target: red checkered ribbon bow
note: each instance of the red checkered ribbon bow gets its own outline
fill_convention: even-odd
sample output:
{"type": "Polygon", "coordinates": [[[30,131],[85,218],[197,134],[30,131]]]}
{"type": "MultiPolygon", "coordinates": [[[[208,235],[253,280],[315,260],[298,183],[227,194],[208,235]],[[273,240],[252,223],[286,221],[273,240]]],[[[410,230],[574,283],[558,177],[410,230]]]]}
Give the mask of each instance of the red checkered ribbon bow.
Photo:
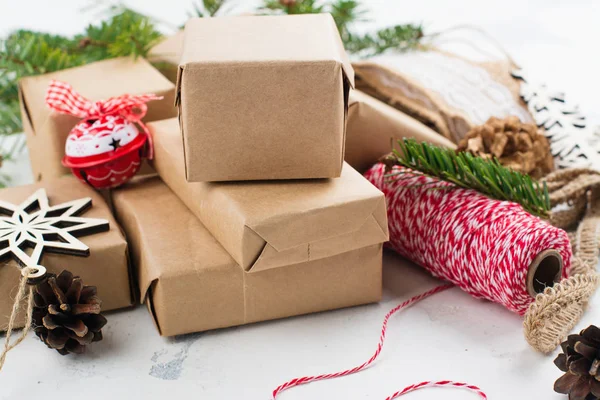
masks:
{"type": "Polygon", "coordinates": [[[148,150],[148,158],[152,159],[153,149],[151,136],[147,128],[141,121],[147,111],[147,107],[146,103],[149,101],[162,99],[163,97],[152,94],[136,95],[127,94],[120,96],[94,102],[87,99],[73,89],[70,84],[52,79],[48,88],[45,99],[47,106],[51,109],[60,113],[71,115],[84,119],[88,119],[99,118],[106,115],[120,115],[130,121],[139,125],[147,135],[149,143],[148,150]]]}

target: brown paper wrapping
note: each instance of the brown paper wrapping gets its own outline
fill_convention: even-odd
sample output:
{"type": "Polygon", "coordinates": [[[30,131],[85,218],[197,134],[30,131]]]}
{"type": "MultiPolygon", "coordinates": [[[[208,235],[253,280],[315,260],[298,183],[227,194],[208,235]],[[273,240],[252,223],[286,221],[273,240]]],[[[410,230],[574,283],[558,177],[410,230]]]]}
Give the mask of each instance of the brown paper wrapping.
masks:
{"type": "MultiPolygon", "coordinates": [[[[127,244],[108,206],[100,194],[80,182],[76,178],[67,176],[50,182],[9,188],[0,190],[0,199],[15,204],[19,204],[33,194],[37,189],[44,188],[51,205],[88,197],[92,197],[92,207],[80,216],[90,218],[101,218],[109,221],[110,231],[83,236],[79,239],[90,248],[90,255],[86,257],[49,253],[43,255],[40,264],[46,267],[49,273],[57,274],[66,269],[83,279],[84,284],[97,286],[99,296],[102,300],[102,311],[128,307],[134,303],[129,276],[127,244]]],[[[12,259],[6,259],[0,262],[0,331],[6,328],[20,278],[20,269],[12,259]]],[[[20,315],[17,325],[22,327],[24,315],[20,315]]]]}
{"type": "Polygon", "coordinates": [[[186,183],[183,173],[184,164],[181,140],[176,119],[152,122],[148,126],[154,138],[155,152],[154,167],[164,181],[203,223],[233,258],[245,270],[262,270],[329,257],[345,252],[384,242],[389,238],[384,195],[349,165],[345,164],[340,178],[316,180],[243,182],[227,183],[186,183]]]}
{"type": "MultiPolygon", "coordinates": [[[[451,88],[447,93],[443,94],[431,89],[428,85],[413,76],[407,63],[414,63],[414,53],[410,53],[404,58],[396,59],[383,57],[379,59],[360,61],[352,64],[356,71],[357,88],[389,104],[413,117],[457,144],[467,132],[475,126],[482,124],[491,116],[503,118],[514,114],[524,122],[533,122],[532,118],[519,96],[519,85],[509,74],[515,66],[507,61],[479,63],[436,49],[415,53],[419,55],[431,55],[436,57],[429,60],[427,66],[431,68],[430,75],[436,75],[433,79],[442,79],[449,70],[451,78],[447,86],[451,88]],[[501,108],[477,122],[473,121],[473,112],[483,114],[487,112],[482,99],[501,108]],[[467,85],[471,89],[468,93],[460,90],[460,85],[467,85]],[[498,88],[494,88],[484,92],[490,84],[500,84],[498,88]],[[459,65],[470,69],[461,74],[459,65]],[[457,65],[445,65],[455,61],[457,65]]],[[[422,69],[422,64],[416,64],[416,69],[422,69]]]]}
{"type": "Polygon", "coordinates": [[[124,229],[131,247],[132,257],[141,291],[141,298],[146,301],[161,335],[170,336],[334,309],[379,301],[381,294],[381,243],[369,245],[332,256],[271,269],[244,271],[200,222],[166,185],[157,178],[141,178],[113,192],[113,200],[118,218],[124,229]]]}
{"type": "Polygon", "coordinates": [[[63,157],[66,138],[71,129],[79,122],[79,118],[51,111],[45,104],[45,96],[50,81],[54,79],[64,81],[70,84],[85,97],[91,100],[101,100],[125,94],[136,95],[150,93],[165,96],[163,100],[152,101],[148,103],[148,111],[143,121],[160,120],[177,116],[177,111],[174,106],[175,86],[170,82],[145,60],[140,59],[119,58],[92,63],[84,66],[64,70],[48,74],[24,78],[19,81],[22,122],[27,141],[32,169],[35,181],[46,181],[69,173],[69,169],[62,166],[61,161],[63,157]]]}
{"type": "Polygon", "coordinates": [[[329,14],[291,16],[252,16],[192,19],[186,24],[182,55],[177,82],[177,102],[185,152],[185,175],[190,182],[210,181],[297,179],[339,177],[342,167],[348,90],[353,84],[353,72],[333,20],[329,14]]]}
{"type": "Polygon", "coordinates": [[[378,161],[378,159],[392,150],[392,144],[403,138],[412,138],[439,146],[450,148],[456,147],[451,141],[408,115],[358,90],[352,90],[350,95],[346,142],[345,160],[353,167],[362,173],[378,161]]]}
{"type": "Polygon", "coordinates": [[[182,30],[174,34],[165,38],[149,50],[148,60],[168,79],[175,84],[177,77],[177,72],[183,48],[183,41],[184,31],[182,30]]]}

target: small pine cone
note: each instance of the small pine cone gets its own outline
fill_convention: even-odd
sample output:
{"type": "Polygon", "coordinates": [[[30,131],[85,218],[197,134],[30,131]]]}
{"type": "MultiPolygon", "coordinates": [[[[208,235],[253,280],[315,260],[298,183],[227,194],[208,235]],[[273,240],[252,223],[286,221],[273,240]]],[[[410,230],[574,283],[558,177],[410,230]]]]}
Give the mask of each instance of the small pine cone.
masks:
{"type": "Polygon", "coordinates": [[[458,151],[468,151],[475,155],[486,158],[495,158],[503,165],[519,172],[530,175],[534,178],[539,179],[554,170],[554,161],[550,149],[550,145],[547,139],[542,133],[538,132],[538,128],[533,124],[523,123],[515,116],[504,119],[490,118],[485,124],[472,128],[461,141],[458,147],[458,151]]]}
{"type": "Polygon", "coordinates": [[[36,335],[49,347],[57,350],[60,354],[65,355],[71,353],[81,353],[85,351],[86,345],[101,340],[102,336],[101,328],[107,323],[106,318],[100,314],[101,308],[101,301],[97,296],[96,286],[84,286],[80,277],[74,277],[70,271],[63,271],[57,276],[49,274],[47,279],[35,286],[34,299],[33,322],[36,335]]]}
{"type": "Polygon", "coordinates": [[[565,374],[556,381],[554,385],[554,390],[559,393],[568,394],[570,400],[600,400],[600,329],[592,324],[578,334],[569,335],[566,341],[561,344],[563,353],[559,354],[554,361],[555,365],[565,374]]]}

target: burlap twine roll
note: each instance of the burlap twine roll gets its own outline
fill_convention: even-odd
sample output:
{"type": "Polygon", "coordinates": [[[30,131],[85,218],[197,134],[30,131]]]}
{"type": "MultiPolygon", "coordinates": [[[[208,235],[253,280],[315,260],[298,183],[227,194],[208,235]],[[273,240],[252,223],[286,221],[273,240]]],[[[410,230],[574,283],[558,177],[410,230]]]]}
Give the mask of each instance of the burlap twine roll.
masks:
{"type": "Polygon", "coordinates": [[[525,315],[524,324],[524,331],[526,339],[533,348],[544,353],[552,352],[569,333],[580,319],[591,297],[600,283],[600,276],[596,270],[599,256],[600,238],[600,173],[585,169],[566,169],[551,173],[544,179],[548,186],[552,208],[561,205],[550,217],[550,221],[553,225],[568,230],[574,254],[571,276],[538,294],[525,315]]]}

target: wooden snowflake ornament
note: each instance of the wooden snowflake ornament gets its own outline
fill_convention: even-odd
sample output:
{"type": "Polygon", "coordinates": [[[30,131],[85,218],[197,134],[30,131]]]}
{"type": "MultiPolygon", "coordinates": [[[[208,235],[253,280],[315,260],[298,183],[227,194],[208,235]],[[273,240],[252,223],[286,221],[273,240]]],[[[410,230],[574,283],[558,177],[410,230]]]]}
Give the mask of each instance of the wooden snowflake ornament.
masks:
{"type": "Polygon", "coordinates": [[[26,267],[30,273],[32,268],[36,270],[32,278],[43,276],[47,270],[38,264],[44,252],[50,252],[81,256],[89,256],[89,247],[80,241],[77,237],[109,230],[109,222],[103,219],[89,218],[83,218],[78,216],[92,206],[92,198],[83,198],[50,207],[45,189],[40,189],[19,205],[14,205],[0,200],[0,260],[9,256],[13,257],[22,267],[26,267]]]}

